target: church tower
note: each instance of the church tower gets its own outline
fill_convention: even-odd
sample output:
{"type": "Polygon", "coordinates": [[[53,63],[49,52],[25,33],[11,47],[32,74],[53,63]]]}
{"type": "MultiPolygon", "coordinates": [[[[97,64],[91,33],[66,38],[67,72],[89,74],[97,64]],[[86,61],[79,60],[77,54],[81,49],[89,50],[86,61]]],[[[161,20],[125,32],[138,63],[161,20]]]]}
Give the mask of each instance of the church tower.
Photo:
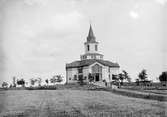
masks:
{"type": "Polygon", "coordinates": [[[99,51],[98,47],[99,43],[96,41],[96,37],[95,36],[91,24],[90,26],[87,38],[86,37],[86,41],[84,44],[85,51],[83,55],[80,56],[80,59],[82,60],[77,60],[70,63],[66,64],[66,82],[69,83],[77,83],[80,78],[84,79],[84,82],[89,82],[89,78],[91,74],[92,77],[94,82],[100,82],[104,80],[110,84],[109,82],[112,82],[113,79],[112,78],[113,75],[118,75],[119,73],[119,69],[120,67],[118,63],[114,63],[110,61],[106,60],[103,60],[103,55],[99,53],[99,51]]]}
{"type": "Polygon", "coordinates": [[[94,59],[103,59],[103,55],[101,54],[99,54],[98,49],[98,44],[100,44],[96,41],[96,37],[94,35],[93,30],[91,24],[90,27],[86,42],[84,44],[85,50],[85,54],[83,55],[81,55],[81,60],[94,59]]]}

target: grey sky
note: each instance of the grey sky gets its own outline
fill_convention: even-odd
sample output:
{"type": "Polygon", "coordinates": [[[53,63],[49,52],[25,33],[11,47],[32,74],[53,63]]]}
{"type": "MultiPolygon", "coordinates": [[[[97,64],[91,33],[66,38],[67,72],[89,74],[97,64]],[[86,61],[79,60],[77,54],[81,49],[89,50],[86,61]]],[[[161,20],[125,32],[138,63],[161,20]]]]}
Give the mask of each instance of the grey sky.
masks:
{"type": "Polygon", "coordinates": [[[65,78],[65,63],[71,62],[79,59],[80,55],[84,53],[84,47],[83,43],[85,42],[89,27],[90,19],[97,41],[100,42],[99,46],[101,51],[104,55],[104,58],[120,64],[121,68],[126,70],[134,80],[137,76],[138,72],[144,68],[148,70],[149,79],[155,79],[163,70],[167,70],[166,63],[167,55],[167,51],[165,47],[165,39],[167,35],[166,29],[167,25],[167,0],[0,0],[0,43],[0,66],[1,80],[11,81],[12,76],[22,77],[28,79],[33,77],[40,76],[44,79],[51,77],[54,74],[62,74],[65,78]]]}

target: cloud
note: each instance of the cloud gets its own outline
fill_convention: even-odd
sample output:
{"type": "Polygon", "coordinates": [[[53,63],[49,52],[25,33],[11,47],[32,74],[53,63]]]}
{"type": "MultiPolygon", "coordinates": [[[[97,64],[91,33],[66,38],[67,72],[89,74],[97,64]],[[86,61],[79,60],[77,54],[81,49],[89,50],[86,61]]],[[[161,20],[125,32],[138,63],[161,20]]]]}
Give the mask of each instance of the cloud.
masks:
{"type": "Polygon", "coordinates": [[[63,13],[51,14],[47,17],[44,17],[44,15],[41,16],[36,19],[34,19],[34,22],[30,21],[23,21],[26,22],[25,24],[21,25],[16,29],[15,30],[21,34],[28,37],[35,37],[40,34],[48,30],[52,30],[57,33],[54,33],[59,36],[65,36],[68,32],[68,34],[73,33],[79,29],[82,22],[83,19],[84,21],[84,16],[79,12],[74,10],[74,11],[67,12],[63,13]],[[31,23],[33,25],[28,25],[31,23]]]}
{"type": "Polygon", "coordinates": [[[46,5],[48,1],[46,0],[25,0],[24,3],[31,6],[32,5],[40,5],[45,6],[46,5]]]}
{"type": "Polygon", "coordinates": [[[138,19],[139,17],[139,13],[135,11],[131,11],[130,14],[131,17],[135,19],[138,19]]]}
{"type": "Polygon", "coordinates": [[[155,0],[156,2],[162,5],[165,5],[167,2],[167,0],[155,0]]]}
{"type": "Polygon", "coordinates": [[[62,13],[58,14],[53,17],[52,22],[55,27],[60,30],[68,29],[74,27],[75,29],[77,25],[78,26],[80,22],[80,21],[83,17],[84,16],[77,11],[71,11],[73,12],[66,13],[62,13]]]}
{"type": "Polygon", "coordinates": [[[129,14],[130,14],[130,16],[134,19],[138,19],[140,15],[139,13],[141,12],[141,5],[137,4],[135,4],[133,10],[131,10],[129,14]]]}
{"type": "MultiPolygon", "coordinates": [[[[61,71],[64,75],[64,65],[63,58],[61,58],[64,54],[69,42],[72,43],[71,39],[75,39],[78,32],[82,29],[81,24],[82,26],[85,19],[85,17],[82,12],[72,7],[67,7],[68,4],[65,2],[58,4],[53,1],[47,3],[44,7],[41,5],[45,5],[45,0],[25,0],[23,4],[16,3],[11,6],[7,9],[5,9],[6,13],[7,11],[10,13],[6,14],[5,30],[3,30],[4,35],[3,42],[2,46],[0,42],[0,47],[3,46],[6,58],[8,58],[4,60],[7,61],[5,65],[5,73],[3,69],[5,79],[10,79],[14,75],[28,73],[32,74],[37,73],[43,73],[53,71],[57,73],[61,71]],[[54,5],[51,4],[54,3],[54,5]]],[[[1,74],[2,68],[4,69],[1,64],[0,69],[0,75],[2,78],[1,74]]],[[[0,65],[2,61],[1,56],[0,61],[0,65]]],[[[29,78],[26,75],[25,78],[29,78]]],[[[23,1],[20,2],[23,3],[23,1]]],[[[1,55],[1,50],[0,53],[1,55]]]]}

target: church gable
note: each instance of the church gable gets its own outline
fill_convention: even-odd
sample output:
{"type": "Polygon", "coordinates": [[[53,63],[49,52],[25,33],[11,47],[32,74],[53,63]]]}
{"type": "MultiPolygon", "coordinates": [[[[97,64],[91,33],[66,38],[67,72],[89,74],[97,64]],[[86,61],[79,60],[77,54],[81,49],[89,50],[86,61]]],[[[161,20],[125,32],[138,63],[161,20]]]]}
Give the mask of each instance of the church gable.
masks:
{"type": "Polygon", "coordinates": [[[96,65],[97,67],[97,65],[103,67],[104,65],[96,61],[97,62],[95,62],[88,67],[92,67],[96,65]]]}

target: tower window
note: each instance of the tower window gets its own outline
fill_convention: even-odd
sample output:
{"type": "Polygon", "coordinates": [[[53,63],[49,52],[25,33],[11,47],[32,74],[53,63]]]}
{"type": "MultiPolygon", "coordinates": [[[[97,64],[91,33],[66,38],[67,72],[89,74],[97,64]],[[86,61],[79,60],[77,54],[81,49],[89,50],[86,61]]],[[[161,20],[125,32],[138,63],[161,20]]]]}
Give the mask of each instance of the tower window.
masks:
{"type": "Polygon", "coordinates": [[[90,48],[89,45],[87,45],[87,49],[89,52],[90,48]]]}
{"type": "Polygon", "coordinates": [[[98,51],[97,45],[95,45],[95,50],[98,51]]]}

